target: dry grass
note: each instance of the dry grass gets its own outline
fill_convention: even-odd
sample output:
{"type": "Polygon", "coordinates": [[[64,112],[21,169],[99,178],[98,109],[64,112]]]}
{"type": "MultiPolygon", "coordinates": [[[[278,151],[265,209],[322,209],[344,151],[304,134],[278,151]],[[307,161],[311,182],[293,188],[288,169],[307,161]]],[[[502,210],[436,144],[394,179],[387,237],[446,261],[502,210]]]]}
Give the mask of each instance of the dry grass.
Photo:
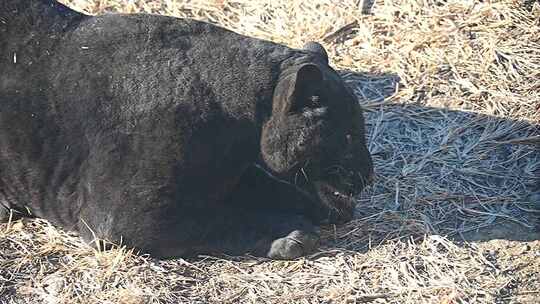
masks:
{"type": "Polygon", "coordinates": [[[532,203],[531,189],[540,182],[540,4],[535,1],[441,1],[377,0],[368,13],[369,1],[276,1],[198,1],[166,0],[157,1],[67,0],[62,1],[90,13],[141,11],[207,20],[242,33],[298,47],[308,40],[322,41],[329,51],[332,63],[361,98],[366,110],[369,144],[376,166],[377,182],[360,197],[356,219],[344,226],[323,228],[325,240],[322,250],[311,257],[288,262],[239,257],[160,261],[135,255],[124,249],[96,252],[86,246],[76,237],[57,230],[41,219],[0,225],[0,303],[262,303],[512,303],[537,303],[540,296],[540,236],[537,216],[540,202],[532,203]]]}

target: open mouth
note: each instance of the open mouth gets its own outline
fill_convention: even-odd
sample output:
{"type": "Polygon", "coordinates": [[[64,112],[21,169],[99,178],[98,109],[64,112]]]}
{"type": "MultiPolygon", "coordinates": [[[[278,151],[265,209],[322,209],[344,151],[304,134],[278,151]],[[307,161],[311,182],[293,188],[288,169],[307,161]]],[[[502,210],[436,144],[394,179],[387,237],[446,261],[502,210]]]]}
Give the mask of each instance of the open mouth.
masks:
{"type": "Polygon", "coordinates": [[[371,172],[368,174],[363,174],[360,172],[348,170],[340,166],[334,166],[324,170],[325,174],[318,179],[314,181],[309,182],[311,190],[326,207],[328,212],[324,216],[329,223],[343,223],[352,219],[357,202],[356,197],[368,184],[372,182],[373,176],[371,172]]]}
{"type": "Polygon", "coordinates": [[[326,206],[327,214],[323,214],[323,217],[330,223],[342,223],[351,220],[356,206],[356,200],[353,194],[348,194],[339,188],[325,181],[317,181],[312,183],[315,193],[320,201],[326,206]]]}
{"type": "Polygon", "coordinates": [[[296,185],[312,195],[323,204],[324,208],[322,216],[322,222],[331,223],[341,223],[346,222],[352,219],[357,202],[356,196],[373,180],[373,171],[368,167],[365,173],[361,170],[355,170],[358,166],[350,166],[338,164],[334,164],[330,166],[321,166],[321,163],[308,162],[303,166],[298,168],[294,175],[290,176],[290,180],[296,185]]]}

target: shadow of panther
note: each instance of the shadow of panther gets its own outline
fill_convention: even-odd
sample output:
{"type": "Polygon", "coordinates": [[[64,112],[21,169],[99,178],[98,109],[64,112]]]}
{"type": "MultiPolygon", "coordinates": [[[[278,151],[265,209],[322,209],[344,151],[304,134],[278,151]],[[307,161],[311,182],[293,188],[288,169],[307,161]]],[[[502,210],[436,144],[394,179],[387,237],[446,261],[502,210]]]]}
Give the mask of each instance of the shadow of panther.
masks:
{"type": "Polygon", "coordinates": [[[99,239],[121,243],[158,257],[188,256],[203,253],[250,254],[278,259],[293,259],[316,249],[318,237],[313,224],[345,222],[351,218],[355,206],[353,196],[363,188],[372,176],[372,162],[365,143],[363,114],[356,98],[328,63],[327,53],[318,43],[310,43],[300,50],[244,36],[204,22],[145,14],[86,16],[51,0],[0,0],[0,209],[5,219],[10,209],[44,218],[65,229],[76,231],[88,242],[97,244],[99,239]]]}

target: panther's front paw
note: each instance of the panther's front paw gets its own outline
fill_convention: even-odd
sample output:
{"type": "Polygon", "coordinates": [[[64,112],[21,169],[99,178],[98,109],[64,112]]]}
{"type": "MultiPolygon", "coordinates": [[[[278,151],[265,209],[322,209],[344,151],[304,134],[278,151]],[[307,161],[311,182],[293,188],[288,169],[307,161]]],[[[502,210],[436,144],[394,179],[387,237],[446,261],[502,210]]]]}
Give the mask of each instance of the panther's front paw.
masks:
{"type": "Polygon", "coordinates": [[[271,245],[270,249],[266,256],[272,259],[289,260],[312,253],[318,246],[319,241],[319,237],[316,233],[303,231],[299,230],[295,230],[285,237],[274,240],[271,245]]]}

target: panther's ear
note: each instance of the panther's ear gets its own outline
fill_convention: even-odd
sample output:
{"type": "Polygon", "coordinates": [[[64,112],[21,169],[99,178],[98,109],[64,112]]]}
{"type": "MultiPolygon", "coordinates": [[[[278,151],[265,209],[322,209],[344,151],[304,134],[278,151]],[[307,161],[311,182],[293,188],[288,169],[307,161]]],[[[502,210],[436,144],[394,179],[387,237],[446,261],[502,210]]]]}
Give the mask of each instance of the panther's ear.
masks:
{"type": "Polygon", "coordinates": [[[322,91],[323,79],[323,74],[319,67],[313,64],[305,64],[300,67],[296,73],[291,103],[291,107],[292,111],[298,111],[305,107],[314,108],[320,107],[320,92],[322,91]]]}
{"type": "Polygon", "coordinates": [[[320,43],[312,41],[308,41],[303,47],[304,50],[314,53],[320,56],[321,59],[327,64],[328,64],[328,55],[325,49],[320,43]]]}

